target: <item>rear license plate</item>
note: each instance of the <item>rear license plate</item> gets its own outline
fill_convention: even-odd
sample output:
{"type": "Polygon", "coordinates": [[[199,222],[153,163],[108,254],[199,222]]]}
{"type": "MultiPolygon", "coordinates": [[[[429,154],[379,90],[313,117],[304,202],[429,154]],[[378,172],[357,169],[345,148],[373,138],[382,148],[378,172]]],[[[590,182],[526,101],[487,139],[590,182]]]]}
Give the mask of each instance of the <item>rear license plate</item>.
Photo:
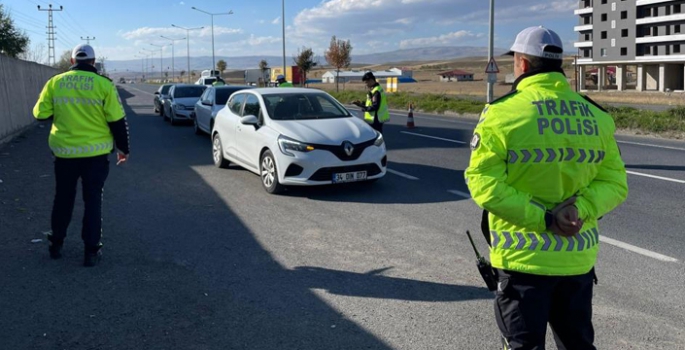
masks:
{"type": "Polygon", "coordinates": [[[357,171],[359,172],[336,173],[333,174],[332,181],[333,183],[337,183],[352,182],[365,180],[367,177],[367,172],[365,171],[357,171]]]}

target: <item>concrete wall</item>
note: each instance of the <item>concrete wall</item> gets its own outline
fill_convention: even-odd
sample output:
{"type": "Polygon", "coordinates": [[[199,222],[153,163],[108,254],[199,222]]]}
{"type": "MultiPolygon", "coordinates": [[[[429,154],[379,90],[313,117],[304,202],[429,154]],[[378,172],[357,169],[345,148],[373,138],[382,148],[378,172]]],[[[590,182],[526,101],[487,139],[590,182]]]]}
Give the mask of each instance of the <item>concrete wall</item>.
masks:
{"type": "Polygon", "coordinates": [[[645,73],[645,90],[650,91],[655,91],[659,89],[659,65],[644,65],[643,69],[645,73]]]}
{"type": "Polygon", "coordinates": [[[10,136],[33,123],[35,120],[32,114],[32,110],[43,86],[48,79],[58,73],[58,70],[47,66],[8,57],[0,54],[0,143],[4,142],[10,136]]]}

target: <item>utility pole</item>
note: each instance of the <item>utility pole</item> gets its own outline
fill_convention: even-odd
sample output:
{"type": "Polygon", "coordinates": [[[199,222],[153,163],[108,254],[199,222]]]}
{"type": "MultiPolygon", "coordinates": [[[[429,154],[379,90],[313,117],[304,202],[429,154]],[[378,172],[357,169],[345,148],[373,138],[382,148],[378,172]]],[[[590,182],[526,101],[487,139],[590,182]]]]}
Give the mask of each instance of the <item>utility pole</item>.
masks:
{"type": "Polygon", "coordinates": [[[90,40],[94,40],[96,39],[95,37],[91,38],[88,36],[85,38],[81,37],[81,40],[86,40],[88,45],[90,45],[90,40]]]}
{"type": "Polygon", "coordinates": [[[195,7],[192,7],[192,9],[210,15],[211,19],[211,26],[212,48],[212,67],[210,71],[210,72],[216,69],[215,55],[214,36],[214,31],[213,18],[214,16],[223,15],[229,15],[233,14],[233,10],[229,10],[229,12],[223,13],[211,13],[200,9],[195,7]]]}
{"type": "Polygon", "coordinates": [[[282,34],[283,62],[283,75],[287,82],[286,58],[285,39],[285,16],[284,1],[286,0],[282,0],[282,14],[281,18],[282,26],[282,34]]]}
{"type": "Polygon", "coordinates": [[[154,56],[155,52],[151,50],[143,48],[141,48],[141,53],[146,56],[145,57],[145,61],[146,71],[148,74],[148,78],[151,74],[152,70],[151,58],[154,56]]]}
{"type": "Polygon", "coordinates": [[[185,40],[186,38],[177,39],[173,39],[165,36],[159,36],[163,38],[171,41],[172,54],[171,69],[171,76],[173,82],[174,80],[174,42],[176,41],[185,40]]]}
{"type": "Polygon", "coordinates": [[[190,72],[190,60],[189,43],[189,39],[190,35],[189,34],[190,30],[197,30],[205,28],[203,27],[187,28],[175,25],[176,24],[171,24],[172,27],[180,28],[181,29],[186,30],[187,51],[187,78],[189,84],[190,82],[191,77],[190,72]]]}
{"type": "MultiPolygon", "coordinates": [[[[495,0],[490,0],[490,12],[489,27],[490,25],[489,34],[488,61],[489,63],[493,59],[494,51],[494,14],[495,0]]],[[[493,95],[494,83],[488,80],[487,89],[487,103],[493,102],[493,95]]]]}
{"type": "Polygon", "coordinates": [[[45,33],[48,34],[48,62],[52,61],[52,65],[55,65],[55,43],[54,45],[56,31],[55,33],[56,28],[53,23],[53,11],[63,11],[63,6],[59,6],[59,10],[52,8],[52,4],[48,4],[48,9],[41,9],[41,5],[36,5],[39,11],[48,11],[48,24],[47,29],[49,30],[45,33]]]}

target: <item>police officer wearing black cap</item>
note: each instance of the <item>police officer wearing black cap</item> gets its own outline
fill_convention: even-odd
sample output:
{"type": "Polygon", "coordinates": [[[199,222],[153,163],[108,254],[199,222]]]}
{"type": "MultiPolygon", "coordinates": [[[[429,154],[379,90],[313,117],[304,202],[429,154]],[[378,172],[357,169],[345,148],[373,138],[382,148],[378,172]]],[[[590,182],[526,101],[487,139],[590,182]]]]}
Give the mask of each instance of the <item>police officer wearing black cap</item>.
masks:
{"type": "Polygon", "coordinates": [[[390,117],[388,107],[386,94],[376,79],[372,72],[368,72],[363,75],[362,80],[366,85],[369,90],[365,104],[358,100],[351,103],[361,108],[364,113],[364,120],[380,133],[383,131],[383,123],[389,121],[390,117]]]}

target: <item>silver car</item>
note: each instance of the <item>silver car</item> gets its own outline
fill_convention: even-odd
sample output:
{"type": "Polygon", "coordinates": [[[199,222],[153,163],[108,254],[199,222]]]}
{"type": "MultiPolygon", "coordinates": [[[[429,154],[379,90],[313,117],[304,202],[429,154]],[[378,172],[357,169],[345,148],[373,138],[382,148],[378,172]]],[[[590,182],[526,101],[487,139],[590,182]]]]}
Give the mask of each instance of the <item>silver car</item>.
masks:
{"type": "Polygon", "coordinates": [[[164,100],[163,111],[163,116],[164,120],[170,120],[171,124],[174,125],[183,120],[192,120],[191,114],[193,113],[194,106],[207,87],[202,85],[182,84],[176,84],[170,88],[168,98],[164,100]]]}
{"type": "Polygon", "coordinates": [[[234,92],[245,89],[249,89],[253,88],[249,86],[231,85],[226,85],[222,86],[212,86],[208,87],[195,105],[193,116],[195,134],[210,133],[214,126],[214,121],[217,114],[220,110],[224,108],[228,99],[234,92]]]}
{"type": "MultiPolygon", "coordinates": [[[[160,86],[158,90],[154,92],[153,102],[154,104],[154,111],[160,115],[163,115],[163,101],[168,98],[168,94],[170,87],[171,89],[172,84],[165,84],[160,86]]],[[[131,80],[130,84],[134,84],[131,80]]]]}

